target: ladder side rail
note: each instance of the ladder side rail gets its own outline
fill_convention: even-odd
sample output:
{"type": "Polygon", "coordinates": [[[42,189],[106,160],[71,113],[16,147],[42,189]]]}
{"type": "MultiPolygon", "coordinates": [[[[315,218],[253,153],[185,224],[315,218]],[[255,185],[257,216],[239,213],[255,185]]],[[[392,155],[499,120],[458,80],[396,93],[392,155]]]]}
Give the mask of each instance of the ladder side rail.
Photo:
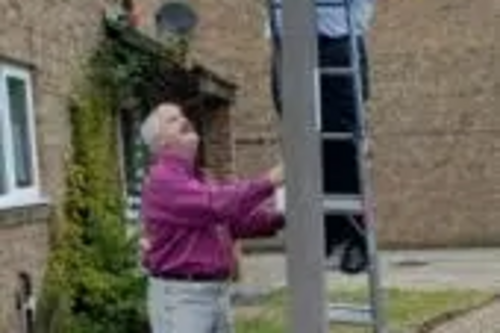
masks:
{"type": "Polygon", "coordinates": [[[370,297],[372,306],[373,316],[375,320],[374,332],[379,333],[385,332],[385,312],[383,307],[384,303],[382,299],[381,289],[381,281],[379,268],[377,242],[375,215],[375,204],[373,194],[373,190],[370,177],[371,167],[371,162],[369,158],[368,123],[367,125],[365,105],[362,92],[364,87],[362,86],[360,62],[360,54],[358,46],[358,38],[355,33],[354,21],[354,14],[351,0],[344,0],[346,17],[348,26],[351,54],[351,66],[353,66],[355,74],[353,80],[355,92],[355,102],[356,118],[358,121],[357,135],[358,139],[358,145],[357,154],[359,169],[359,174],[363,200],[367,247],[368,254],[369,270],[370,297]]]}

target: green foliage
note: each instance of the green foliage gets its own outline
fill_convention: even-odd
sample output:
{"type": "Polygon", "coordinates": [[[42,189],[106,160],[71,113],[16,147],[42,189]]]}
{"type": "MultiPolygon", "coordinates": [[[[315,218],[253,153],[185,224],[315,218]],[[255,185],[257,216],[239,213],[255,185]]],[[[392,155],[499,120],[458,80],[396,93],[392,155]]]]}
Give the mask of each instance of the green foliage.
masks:
{"type": "Polygon", "coordinates": [[[100,86],[107,89],[106,93],[112,98],[116,108],[124,108],[128,109],[139,108],[145,110],[149,110],[165,97],[182,99],[184,94],[189,94],[191,88],[188,84],[182,84],[182,59],[184,53],[180,54],[175,53],[169,48],[162,49],[160,44],[155,44],[145,37],[126,38],[122,37],[118,39],[107,39],[102,42],[91,62],[95,73],[90,73],[94,81],[100,82],[100,86]],[[179,89],[174,93],[172,81],[179,89]]]}
{"type": "Polygon", "coordinates": [[[38,333],[130,333],[147,332],[145,309],[145,282],[139,270],[136,254],[136,241],[127,235],[127,224],[124,218],[123,188],[120,186],[116,127],[117,111],[136,112],[149,109],[167,95],[182,98],[183,93],[190,93],[188,78],[176,85],[179,91],[171,91],[171,80],[180,72],[187,45],[182,40],[166,47],[132,29],[108,22],[106,26],[108,36],[101,41],[83,72],[83,77],[71,102],[72,152],[67,169],[65,202],[59,216],[52,249],[38,306],[36,329],[38,333]]]}
{"type": "MultiPolygon", "coordinates": [[[[443,319],[449,319],[489,302],[495,296],[491,293],[469,290],[411,290],[391,288],[385,291],[388,330],[393,333],[403,333],[429,331],[422,329],[432,327],[443,319]]],[[[242,307],[236,310],[236,331],[240,333],[273,333],[286,332],[289,324],[285,316],[289,300],[287,290],[282,290],[265,299],[257,305],[249,307],[242,307]]],[[[343,286],[342,289],[337,287],[331,294],[331,302],[342,303],[365,304],[368,296],[368,290],[364,288],[343,286]]],[[[331,325],[331,333],[363,333],[372,332],[367,328],[362,328],[344,325],[331,325]]]]}
{"type": "Polygon", "coordinates": [[[124,58],[117,45],[105,40],[89,63],[84,80],[72,103],[71,112],[72,136],[72,155],[67,170],[67,189],[61,223],[49,261],[37,318],[37,329],[39,333],[127,333],[146,332],[145,308],[144,304],[145,284],[137,265],[135,240],[127,236],[127,225],[123,216],[122,188],[119,183],[118,160],[116,142],[116,112],[121,106],[126,96],[136,96],[143,82],[148,79],[144,71],[144,58],[126,53],[124,58]]]}

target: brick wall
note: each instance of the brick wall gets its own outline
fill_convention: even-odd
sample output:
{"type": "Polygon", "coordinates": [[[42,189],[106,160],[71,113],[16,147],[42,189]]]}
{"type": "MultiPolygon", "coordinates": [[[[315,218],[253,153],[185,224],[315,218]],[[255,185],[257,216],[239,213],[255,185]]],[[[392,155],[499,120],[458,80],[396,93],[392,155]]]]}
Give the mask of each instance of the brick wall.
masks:
{"type": "Polygon", "coordinates": [[[221,176],[233,173],[231,160],[232,161],[234,157],[231,142],[230,114],[228,109],[221,109],[219,110],[211,110],[211,115],[208,117],[198,116],[203,119],[203,136],[204,152],[206,167],[212,170],[216,174],[221,176]]]}
{"type": "MultiPolygon", "coordinates": [[[[498,99],[499,87],[499,49],[495,36],[500,28],[498,19],[500,4],[497,0],[451,0],[435,1],[387,0],[378,2],[377,17],[371,40],[373,98],[370,105],[375,147],[375,175],[381,239],[385,245],[413,246],[499,244],[500,234],[498,207],[500,203],[500,167],[498,99]]],[[[247,0],[192,1],[201,17],[195,38],[193,58],[202,60],[224,75],[232,78],[240,87],[238,101],[232,111],[231,126],[235,151],[236,171],[245,174],[255,172],[272,163],[278,152],[275,132],[276,124],[269,95],[268,43],[263,34],[265,15],[263,1],[247,0]]]]}
{"type": "Polygon", "coordinates": [[[233,146],[231,138],[230,115],[231,111],[229,106],[222,106],[214,110],[207,110],[202,106],[194,110],[188,111],[188,116],[195,125],[201,137],[201,157],[202,167],[217,177],[224,177],[233,173],[233,162],[234,155],[233,146]]]}
{"type": "Polygon", "coordinates": [[[194,61],[203,61],[210,69],[214,70],[238,85],[238,94],[236,103],[231,110],[231,132],[235,155],[235,171],[240,174],[252,174],[270,166],[276,159],[277,148],[276,135],[276,121],[269,94],[269,82],[268,71],[269,47],[268,40],[264,38],[264,22],[266,13],[263,1],[247,0],[219,0],[215,1],[199,0],[191,1],[200,17],[200,21],[194,37],[192,57],[194,61]]]}
{"type": "MultiPolygon", "coordinates": [[[[371,107],[372,122],[375,133],[375,170],[382,241],[388,244],[419,245],[496,243],[500,237],[497,208],[500,202],[500,154],[498,104],[499,48],[495,46],[500,6],[496,0],[451,0],[435,1],[387,0],[379,2],[377,21],[372,40],[372,55],[374,67],[374,96],[371,107]]],[[[64,0],[16,1],[0,0],[0,57],[34,67],[37,139],[40,157],[43,190],[56,205],[63,195],[64,159],[68,149],[69,127],[66,100],[74,79],[78,77],[80,65],[95,42],[100,28],[100,13],[105,0],[71,1],[64,0]]],[[[220,132],[220,136],[211,132],[209,140],[214,148],[209,158],[214,167],[223,162],[222,171],[234,170],[244,174],[253,173],[273,163],[278,151],[275,130],[276,121],[269,96],[268,43],[263,34],[265,12],[261,2],[253,0],[192,0],[201,19],[194,40],[192,58],[239,85],[237,104],[229,112],[220,112],[208,126],[220,132]]],[[[42,222],[0,226],[2,262],[17,255],[16,263],[29,263],[35,277],[39,276],[46,253],[46,224],[42,222]]],[[[12,281],[8,272],[15,274],[16,267],[10,259],[0,274],[0,294],[5,295],[12,293],[12,281]]],[[[143,0],[140,5],[146,31],[152,31],[152,15],[160,0],[143,0]]],[[[2,301],[0,308],[0,323],[6,322],[6,308],[2,301]]],[[[8,218],[0,216],[0,225],[8,218]]]]}
{"type": "Polygon", "coordinates": [[[499,87],[500,73],[497,42],[500,26],[498,6],[494,8],[495,1],[488,0],[470,1],[456,0],[430,1],[388,0],[379,2],[378,14],[372,41],[372,59],[374,67],[374,96],[372,106],[372,124],[375,135],[375,170],[381,240],[387,244],[409,246],[458,245],[500,245],[500,214],[497,208],[500,204],[500,145],[499,87]]]}
{"type": "Polygon", "coordinates": [[[0,212],[0,268],[0,301],[0,332],[11,333],[21,333],[13,328],[19,324],[15,310],[15,293],[17,289],[17,274],[21,272],[26,272],[31,275],[37,289],[41,281],[42,273],[40,269],[44,264],[46,260],[48,248],[48,230],[46,222],[48,214],[47,207],[33,207],[29,210],[21,209],[0,212]]]}
{"type": "MultiPolygon", "coordinates": [[[[64,159],[68,152],[70,131],[67,109],[67,99],[72,87],[72,81],[78,76],[81,63],[96,40],[100,17],[99,13],[102,6],[99,1],[12,1],[0,0],[0,58],[33,68],[35,120],[41,179],[43,194],[49,197],[51,205],[55,206],[61,201],[64,190],[64,159]]],[[[35,286],[39,286],[48,250],[48,229],[49,215],[40,215],[40,208],[29,207],[12,212],[0,211],[0,264],[2,268],[0,275],[0,332],[16,332],[13,327],[15,317],[12,297],[18,271],[25,270],[33,276],[35,286]]]]}
{"type": "MultiPolygon", "coordinates": [[[[50,198],[51,207],[56,207],[61,202],[64,191],[65,167],[64,161],[69,151],[70,126],[67,109],[67,100],[74,86],[81,76],[81,66],[98,39],[101,27],[101,13],[106,4],[114,1],[96,0],[77,1],[57,0],[23,1],[0,0],[0,58],[2,62],[11,62],[31,68],[34,76],[34,89],[37,141],[43,194],[50,198]]],[[[48,249],[48,217],[43,218],[39,216],[40,209],[29,207],[15,212],[0,211],[0,300],[0,332],[13,332],[13,322],[14,316],[12,298],[17,271],[25,269],[34,277],[35,286],[39,285],[48,249]]],[[[144,22],[144,31],[152,32],[153,13],[162,0],[140,0],[140,9],[144,22]]]]}
{"type": "MultiPolygon", "coordinates": [[[[15,63],[32,69],[34,80],[34,91],[37,140],[43,195],[50,197],[50,209],[54,209],[61,203],[64,193],[65,159],[70,151],[70,126],[67,108],[68,98],[81,76],[81,68],[100,36],[102,12],[107,4],[116,2],[112,0],[96,0],[76,1],[58,0],[18,1],[0,0],[0,60],[15,63]]],[[[0,211],[0,264],[2,268],[0,279],[0,332],[12,332],[13,309],[8,296],[14,292],[15,275],[19,269],[27,269],[35,278],[35,285],[39,285],[48,248],[47,243],[49,223],[48,215],[41,217],[46,208],[37,208],[29,207],[13,212],[0,211]]],[[[230,130],[229,110],[217,110],[209,113],[201,112],[197,115],[204,128],[207,165],[218,173],[223,174],[232,171],[232,144],[230,138],[230,130]]],[[[163,0],[142,0],[137,2],[141,21],[141,30],[149,34],[154,33],[154,14],[163,0]]]]}

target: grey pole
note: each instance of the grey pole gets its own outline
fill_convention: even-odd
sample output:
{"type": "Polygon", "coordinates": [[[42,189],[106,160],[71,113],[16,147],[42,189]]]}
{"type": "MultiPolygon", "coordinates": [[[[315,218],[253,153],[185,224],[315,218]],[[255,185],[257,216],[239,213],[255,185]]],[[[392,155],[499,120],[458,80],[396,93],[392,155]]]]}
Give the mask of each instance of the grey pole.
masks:
{"type": "Polygon", "coordinates": [[[283,104],[283,124],[284,152],[286,171],[286,211],[287,225],[286,229],[287,269],[290,298],[288,318],[290,327],[285,332],[298,333],[326,333],[327,329],[325,289],[323,257],[324,242],[323,235],[321,188],[319,124],[317,120],[319,112],[318,99],[316,95],[317,79],[316,75],[317,49],[314,2],[310,0],[283,0],[283,66],[282,70],[283,104]]]}

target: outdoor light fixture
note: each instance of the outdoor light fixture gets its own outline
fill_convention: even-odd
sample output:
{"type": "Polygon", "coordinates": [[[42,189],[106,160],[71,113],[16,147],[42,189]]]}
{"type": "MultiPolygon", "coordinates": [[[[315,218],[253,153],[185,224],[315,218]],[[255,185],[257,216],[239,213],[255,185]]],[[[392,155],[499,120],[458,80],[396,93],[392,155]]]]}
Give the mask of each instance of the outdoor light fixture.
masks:
{"type": "Polygon", "coordinates": [[[157,12],[155,18],[157,35],[162,39],[173,37],[185,37],[189,35],[196,25],[198,21],[198,17],[192,8],[184,2],[177,1],[175,2],[170,2],[163,4],[157,12]]]}

